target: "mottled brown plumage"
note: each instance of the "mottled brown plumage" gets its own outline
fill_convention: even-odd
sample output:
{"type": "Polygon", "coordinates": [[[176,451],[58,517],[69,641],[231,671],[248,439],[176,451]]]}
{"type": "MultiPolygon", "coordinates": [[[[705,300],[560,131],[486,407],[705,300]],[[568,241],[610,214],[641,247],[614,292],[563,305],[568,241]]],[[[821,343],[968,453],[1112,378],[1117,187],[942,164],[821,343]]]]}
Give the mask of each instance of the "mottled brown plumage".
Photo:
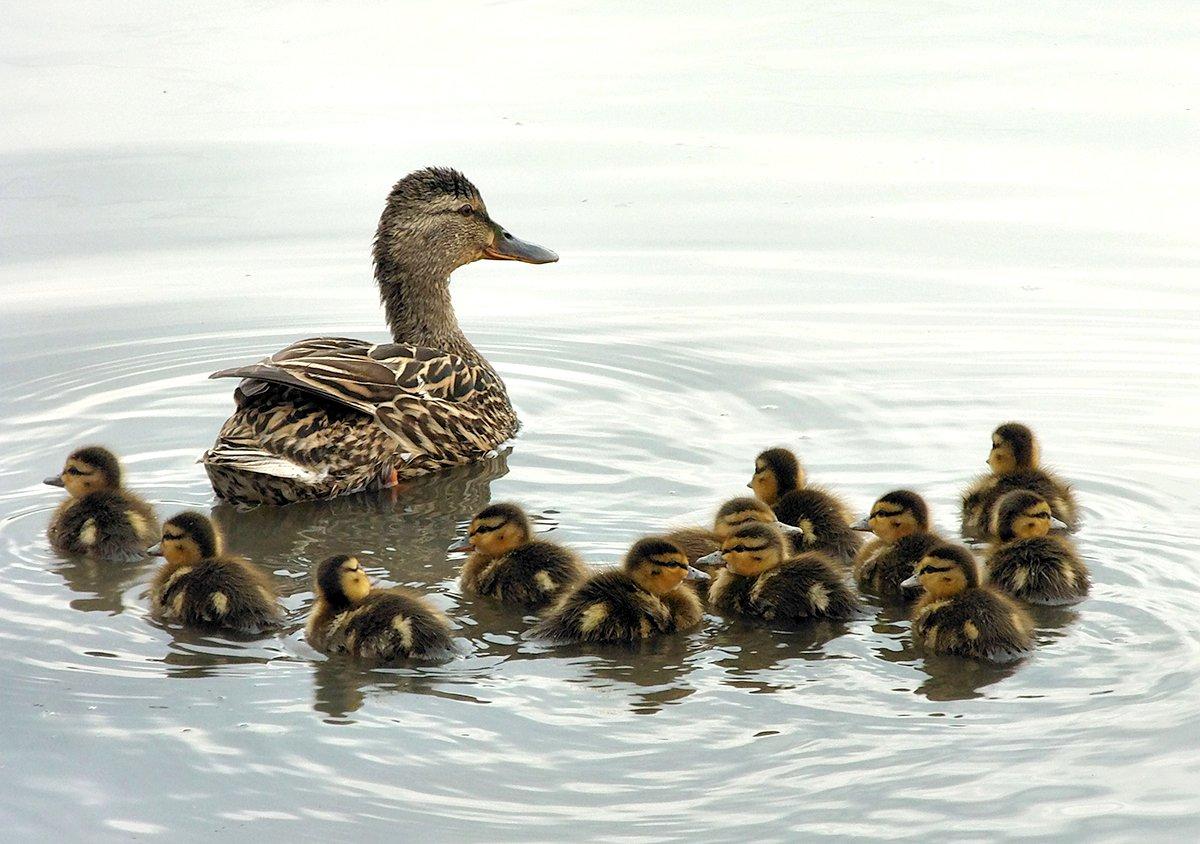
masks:
{"type": "Polygon", "coordinates": [[[220,538],[211,522],[200,513],[190,511],[173,516],[163,526],[161,552],[167,560],[156,573],[151,583],[150,598],[152,612],[163,619],[202,629],[220,629],[241,632],[259,632],[277,625],[283,618],[276,591],[269,577],[244,559],[222,553],[220,538]]]}
{"type": "Polygon", "coordinates": [[[373,588],[355,557],[342,555],[327,559],[317,567],[314,577],[315,602],[306,625],[306,639],[313,648],[329,654],[343,654],[373,662],[389,662],[408,659],[428,659],[446,655],[453,650],[448,618],[413,590],[373,588]]]}
{"type": "Polygon", "coordinates": [[[140,497],[123,487],[123,473],[118,459],[108,450],[98,446],[89,446],[76,450],[68,457],[60,474],[46,479],[45,484],[67,488],[69,497],[58,506],[47,528],[47,536],[52,548],[60,554],[114,562],[129,562],[146,558],[146,550],[157,541],[159,528],[154,509],[140,497]]]}
{"type": "Polygon", "coordinates": [[[456,268],[484,257],[542,263],[558,259],[552,252],[515,239],[490,218],[477,190],[459,172],[431,167],[406,176],[391,191],[375,237],[375,274],[394,342],[377,344],[346,338],[328,337],[303,340],[257,363],[220,371],[212,376],[244,378],[234,395],[238,406],[203,459],[217,496],[237,504],[282,504],[391,486],[405,479],[484,457],[515,434],[518,423],[501,378],[458,328],[449,293],[449,276],[456,268]]]}
{"type": "Polygon", "coordinates": [[[1043,497],[1025,489],[1007,493],[996,505],[992,520],[993,530],[998,539],[987,559],[986,566],[990,584],[1020,600],[1038,604],[1058,605],[1076,602],[1087,596],[1090,589],[1090,572],[1069,538],[1049,534],[1050,506],[1043,497]]]}
{"type": "Polygon", "coordinates": [[[928,506],[922,497],[911,490],[899,489],[884,494],[874,503],[868,516],[854,526],[858,530],[870,530],[876,537],[861,547],[855,559],[853,569],[855,579],[861,589],[873,593],[886,601],[897,602],[916,596],[917,590],[904,590],[902,583],[912,576],[915,565],[934,547],[943,541],[930,531],[930,518],[928,506]]]}
{"type": "Polygon", "coordinates": [[[686,558],[677,546],[662,538],[646,538],[634,544],[620,569],[609,569],[592,575],[548,612],[544,620],[534,631],[536,635],[559,641],[628,643],[688,629],[699,623],[703,612],[700,600],[682,578],[688,566],[686,558]]]}
{"type": "Polygon", "coordinates": [[[770,448],[756,456],[754,475],[748,485],[760,500],[772,507],[779,522],[797,528],[799,533],[788,538],[797,552],[819,551],[842,563],[850,564],[862,543],[861,539],[849,526],[851,510],[844,500],[830,491],[808,484],[802,464],[793,452],[785,448],[770,448]]]}

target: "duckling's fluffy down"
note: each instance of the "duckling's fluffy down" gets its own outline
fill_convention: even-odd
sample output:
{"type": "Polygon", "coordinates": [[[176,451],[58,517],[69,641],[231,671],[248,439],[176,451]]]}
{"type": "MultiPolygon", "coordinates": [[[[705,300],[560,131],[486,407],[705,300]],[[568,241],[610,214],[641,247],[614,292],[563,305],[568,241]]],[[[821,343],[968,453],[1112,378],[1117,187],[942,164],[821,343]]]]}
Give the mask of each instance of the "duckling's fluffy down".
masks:
{"type": "Polygon", "coordinates": [[[401,589],[375,589],[370,592],[360,605],[330,617],[325,623],[308,629],[309,642],[315,647],[328,653],[345,653],[361,659],[385,662],[411,658],[424,659],[446,654],[453,649],[449,623],[443,614],[428,604],[417,594],[401,589]]]}
{"type": "Polygon", "coordinates": [[[231,557],[217,557],[192,565],[163,565],[151,583],[151,607],[165,619],[196,627],[214,627],[255,633],[276,625],[282,617],[274,589],[266,576],[247,561],[231,557]]]}
{"type": "Polygon", "coordinates": [[[494,560],[475,554],[464,564],[459,583],[465,591],[498,599],[504,603],[519,605],[534,610],[540,609],[554,602],[584,579],[587,573],[585,566],[570,550],[555,543],[539,540],[533,540],[494,560]]]}
{"type": "Polygon", "coordinates": [[[696,595],[685,583],[660,598],[643,589],[625,572],[615,569],[595,574],[553,608],[542,623],[534,631],[536,635],[560,641],[593,642],[633,642],[660,634],[675,632],[696,625],[702,616],[702,607],[696,595]]]}
{"type": "Polygon", "coordinates": [[[801,529],[802,533],[789,535],[789,540],[796,552],[821,552],[844,564],[850,564],[862,543],[862,537],[849,527],[847,516],[849,509],[847,505],[832,493],[817,487],[810,486],[786,493],[775,505],[773,509],[780,522],[801,529]]]}
{"type": "Polygon", "coordinates": [[[905,595],[902,582],[912,576],[916,564],[934,547],[943,540],[931,533],[917,533],[903,537],[892,544],[882,543],[866,546],[854,566],[854,578],[861,588],[872,592],[888,600],[902,600],[905,595]]]}
{"type": "Polygon", "coordinates": [[[854,616],[860,605],[829,558],[821,554],[807,553],[756,576],[740,576],[728,570],[721,571],[709,591],[710,606],[723,613],[760,617],[769,621],[797,622],[812,619],[844,620],[854,616]]]}
{"type": "Polygon", "coordinates": [[[1057,605],[1074,602],[1084,598],[1090,590],[1090,575],[1087,567],[1067,540],[1053,536],[1015,539],[998,547],[989,557],[986,564],[990,584],[1019,599],[1032,603],[1057,605]]]}
{"type": "Polygon", "coordinates": [[[1078,508],[1074,494],[1069,484],[1049,471],[1041,469],[1024,469],[1002,475],[985,475],[976,480],[962,495],[962,532],[967,536],[984,537],[991,533],[991,513],[996,504],[1005,494],[1018,490],[1029,490],[1039,495],[1049,503],[1054,516],[1062,521],[1073,531],[1078,525],[1078,508]]]}
{"type": "Polygon", "coordinates": [[[968,588],[949,600],[925,601],[917,606],[913,616],[912,629],[914,637],[934,652],[974,658],[998,658],[1010,656],[1029,649],[1032,643],[1032,623],[1027,613],[1008,597],[988,587],[968,588]]]}
{"type": "Polygon", "coordinates": [[[153,508],[137,496],[122,490],[103,490],[94,492],[77,499],[68,499],[60,505],[47,529],[47,535],[53,549],[58,553],[71,556],[87,556],[98,560],[129,561],[145,558],[145,550],[157,541],[159,527],[153,508]]]}

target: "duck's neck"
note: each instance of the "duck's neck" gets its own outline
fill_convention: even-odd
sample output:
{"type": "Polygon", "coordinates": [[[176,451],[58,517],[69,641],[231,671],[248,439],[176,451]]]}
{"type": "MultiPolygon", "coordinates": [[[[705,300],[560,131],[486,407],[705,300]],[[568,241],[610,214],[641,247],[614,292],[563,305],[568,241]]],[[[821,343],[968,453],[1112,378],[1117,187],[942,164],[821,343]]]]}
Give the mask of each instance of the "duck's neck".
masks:
{"type": "Polygon", "coordinates": [[[449,291],[449,272],[422,262],[405,263],[391,255],[382,255],[377,252],[375,258],[375,274],[386,316],[394,341],[429,347],[452,353],[475,363],[486,363],[462,332],[456,319],[449,291]]]}

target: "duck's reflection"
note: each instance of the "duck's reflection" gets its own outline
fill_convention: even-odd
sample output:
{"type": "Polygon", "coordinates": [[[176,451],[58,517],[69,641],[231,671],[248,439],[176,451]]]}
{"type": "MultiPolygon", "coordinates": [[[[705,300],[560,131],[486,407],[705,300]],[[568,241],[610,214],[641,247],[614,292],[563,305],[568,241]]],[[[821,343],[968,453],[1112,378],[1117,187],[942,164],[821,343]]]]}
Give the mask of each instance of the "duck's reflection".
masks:
{"type": "Polygon", "coordinates": [[[108,561],[98,561],[88,558],[75,558],[56,562],[52,567],[52,571],[62,578],[70,590],[80,596],[70,601],[71,608],[83,612],[103,612],[113,616],[126,610],[125,593],[147,577],[157,560],[150,558],[134,563],[116,563],[108,561]]]}

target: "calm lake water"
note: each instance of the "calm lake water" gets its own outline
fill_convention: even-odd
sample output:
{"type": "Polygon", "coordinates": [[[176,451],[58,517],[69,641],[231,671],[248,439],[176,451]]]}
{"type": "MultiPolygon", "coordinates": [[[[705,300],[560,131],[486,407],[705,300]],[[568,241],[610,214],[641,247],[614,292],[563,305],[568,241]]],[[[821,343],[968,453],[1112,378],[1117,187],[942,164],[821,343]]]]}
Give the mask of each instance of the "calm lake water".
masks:
{"type": "Polygon", "coordinates": [[[1192,4],[1016,3],[990,18],[965,1],[900,12],[896,3],[765,4],[752,14],[702,2],[645,10],[583,2],[347,8],[260,3],[249,9],[6,5],[0,36],[0,361],[0,738],[0,823],[19,839],[336,840],[362,836],[458,840],[790,839],[799,835],[990,838],[1019,833],[1087,839],[1174,838],[1200,833],[1199,409],[1197,18],[1192,4]],[[794,446],[817,478],[866,508],[878,493],[905,484],[926,494],[942,529],[955,528],[957,490],[983,467],[992,427],[1012,417],[1034,425],[1050,463],[1077,483],[1087,523],[1077,537],[1097,585],[1077,608],[1038,611],[1037,653],[1006,667],[922,657],[911,649],[906,621],[879,608],[843,627],[770,632],[708,616],[700,630],[638,650],[554,648],[522,637],[529,619],[459,594],[448,546],[484,501],[517,498],[595,564],[615,560],[634,538],[742,492],[757,449],[794,446]],[[245,642],[174,632],[146,617],[151,564],[116,567],[55,559],[43,534],[59,492],[39,484],[75,445],[102,441],[124,455],[132,485],[170,512],[214,504],[198,458],[232,408],[231,384],[206,375],[314,334],[384,338],[368,247],[387,188],[407,171],[432,163],[457,165],[479,185],[496,220],[563,255],[552,267],[477,263],[453,277],[462,326],[505,377],[525,428],[507,456],[420,482],[404,493],[245,513],[216,509],[233,547],[276,576],[292,618],[285,635],[245,642]],[[454,618],[461,655],[444,665],[367,670],[311,652],[299,629],[310,602],[309,566],[335,552],[359,553],[380,581],[419,587],[454,618]]]}

